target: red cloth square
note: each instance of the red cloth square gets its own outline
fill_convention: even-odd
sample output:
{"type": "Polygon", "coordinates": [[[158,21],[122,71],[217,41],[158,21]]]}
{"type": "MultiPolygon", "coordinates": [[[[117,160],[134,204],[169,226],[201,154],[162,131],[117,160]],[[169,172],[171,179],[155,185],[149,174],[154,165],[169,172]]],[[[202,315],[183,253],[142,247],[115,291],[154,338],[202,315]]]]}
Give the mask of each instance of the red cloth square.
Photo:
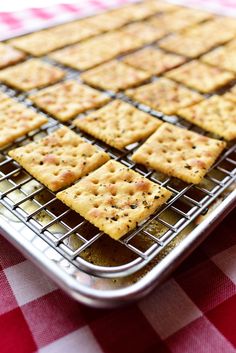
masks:
{"type": "MultiPolygon", "coordinates": [[[[15,297],[11,288],[8,282],[4,272],[3,270],[0,270],[0,289],[1,293],[0,298],[0,315],[1,315],[7,312],[10,311],[18,306],[18,304],[16,301],[15,297]]],[[[0,325],[0,329],[1,331],[1,327],[0,325]]]]}
{"type": "Polygon", "coordinates": [[[0,349],[1,353],[31,353],[36,351],[36,345],[33,338],[30,330],[20,308],[15,309],[5,314],[0,316],[0,349]]]}
{"type": "Polygon", "coordinates": [[[234,295],[207,313],[206,315],[208,318],[215,326],[221,333],[223,335],[236,347],[236,295],[234,295]]]}
{"type": "Polygon", "coordinates": [[[131,306],[122,309],[112,310],[107,313],[107,315],[94,321],[89,325],[96,339],[99,343],[105,353],[150,353],[156,352],[165,353],[169,352],[164,342],[161,341],[157,334],[151,326],[148,321],[141,312],[137,306],[131,306]]]}

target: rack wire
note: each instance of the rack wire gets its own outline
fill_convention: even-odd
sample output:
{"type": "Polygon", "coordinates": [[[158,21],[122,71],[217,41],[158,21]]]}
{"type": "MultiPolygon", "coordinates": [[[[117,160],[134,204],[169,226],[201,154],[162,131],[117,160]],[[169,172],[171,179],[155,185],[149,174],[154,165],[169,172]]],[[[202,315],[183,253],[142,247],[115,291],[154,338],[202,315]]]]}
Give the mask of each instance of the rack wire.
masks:
{"type": "MultiPolygon", "coordinates": [[[[28,95],[1,84],[1,89],[20,102],[47,116],[49,121],[46,125],[26,135],[0,151],[0,203],[5,207],[38,236],[45,241],[65,259],[78,268],[90,274],[106,278],[125,277],[137,271],[145,266],[176,237],[189,224],[199,215],[207,212],[207,207],[227,188],[235,181],[236,167],[236,145],[230,146],[207,173],[202,183],[198,185],[188,184],[174,178],[170,178],[163,174],[146,168],[133,162],[130,158],[134,150],[140,146],[142,142],[131,145],[121,151],[111,147],[76,128],[71,121],[66,125],[81,135],[84,139],[106,151],[112,158],[122,163],[128,167],[160,185],[165,187],[172,192],[172,197],[165,205],[135,229],[119,240],[121,246],[127,248],[131,254],[131,260],[116,266],[102,266],[91,262],[83,255],[102,237],[107,236],[79,215],[60,202],[53,193],[37,181],[18,164],[8,156],[8,151],[43,136],[58,128],[61,124],[51,116],[41,111],[27,99],[28,95]],[[76,248],[71,244],[74,237],[78,240],[76,248]],[[145,246],[139,241],[145,237],[145,246]],[[157,228],[162,230],[157,232],[157,228]]],[[[207,134],[204,131],[176,116],[166,116],[128,98],[122,93],[105,92],[113,99],[118,98],[132,104],[139,109],[147,112],[155,117],[202,134],[207,134]]],[[[45,56],[43,60],[52,62],[55,66],[62,67],[67,73],[66,78],[74,78],[79,79],[79,72],[54,62],[45,56]]]]}

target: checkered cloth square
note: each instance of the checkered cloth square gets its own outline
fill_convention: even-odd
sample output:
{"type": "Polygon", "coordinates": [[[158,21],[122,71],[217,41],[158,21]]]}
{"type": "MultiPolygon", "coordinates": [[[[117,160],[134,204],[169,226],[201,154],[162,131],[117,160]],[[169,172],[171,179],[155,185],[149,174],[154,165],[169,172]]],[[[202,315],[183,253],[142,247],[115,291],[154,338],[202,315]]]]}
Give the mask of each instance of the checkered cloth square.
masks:
{"type": "MultiPolygon", "coordinates": [[[[29,261],[27,260],[0,235],[0,353],[103,353],[232,353],[236,351],[236,249],[235,216],[231,213],[209,237],[178,269],[169,280],[140,302],[124,308],[109,310],[97,310],[86,307],[76,302],[61,291],[29,261]]],[[[76,5],[65,4],[43,9],[31,9],[18,13],[0,13],[0,31],[2,38],[20,33],[60,21],[84,15],[127,2],[120,0],[107,1],[89,0],[76,5]]],[[[214,6],[236,7],[235,1],[234,0],[214,1],[214,6]]],[[[203,3],[203,1],[197,0],[190,3],[203,3]]]]}

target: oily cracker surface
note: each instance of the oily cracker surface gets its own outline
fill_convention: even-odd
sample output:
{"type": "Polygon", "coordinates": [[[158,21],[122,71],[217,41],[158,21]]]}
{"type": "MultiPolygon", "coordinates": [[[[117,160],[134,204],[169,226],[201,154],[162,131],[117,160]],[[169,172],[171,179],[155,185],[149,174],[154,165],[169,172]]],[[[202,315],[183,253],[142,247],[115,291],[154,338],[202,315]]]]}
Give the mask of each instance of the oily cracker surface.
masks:
{"type": "Polygon", "coordinates": [[[116,100],[83,118],[79,118],[74,121],[74,124],[84,131],[99,139],[116,148],[121,149],[130,144],[138,141],[147,137],[159,127],[162,122],[148,114],[141,111],[126,103],[119,100],[116,100]]]}
{"type": "Polygon", "coordinates": [[[235,36],[235,30],[232,25],[232,23],[228,21],[224,18],[216,18],[216,19],[199,24],[182,31],[181,33],[176,33],[167,37],[160,41],[159,46],[163,49],[191,58],[194,58],[208,51],[213,48],[226,42],[234,38],[235,36]]]}
{"type": "Polygon", "coordinates": [[[115,60],[110,62],[109,62],[81,74],[81,79],[87,83],[93,86],[98,87],[105,90],[118,91],[123,90],[130,87],[136,86],[147,80],[151,76],[148,73],[131,67],[121,62],[115,60]]]}
{"type": "Polygon", "coordinates": [[[235,103],[228,100],[222,96],[212,96],[212,97],[197,104],[193,106],[179,110],[179,115],[189,121],[199,126],[209,132],[214,133],[228,140],[232,140],[236,138],[236,108],[235,103]]]}
{"type": "Polygon", "coordinates": [[[75,133],[66,127],[62,127],[51,134],[40,140],[18,148],[9,152],[9,155],[14,159],[38,180],[48,187],[51,191],[56,191],[71,184],[78,179],[97,168],[108,160],[109,156],[104,152],[98,149],[94,146],[86,142],[75,133]]]}
{"type": "Polygon", "coordinates": [[[185,107],[198,102],[204,98],[201,95],[173,81],[166,78],[160,78],[160,79],[149,84],[132,89],[126,91],[126,94],[133,99],[138,102],[146,105],[158,111],[160,111],[166,114],[172,114],[176,113],[179,108],[185,107]]]}
{"type": "Polygon", "coordinates": [[[175,13],[167,13],[161,16],[153,16],[148,22],[152,25],[159,29],[160,28],[162,28],[166,35],[167,34],[173,32],[182,30],[186,28],[187,27],[192,26],[199,23],[200,22],[208,20],[212,18],[211,14],[207,12],[189,8],[180,8],[179,10],[174,12],[175,13]]]}
{"type": "Polygon", "coordinates": [[[129,65],[147,72],[153,75],[158,75],[184,63],[187,60],[182,56],[174,54],[167,53],[163,51],[153,47],[148,47],[128,55],[123,59],[123,62],[129,65]]]}
{"type": "Polygon", "coordinates": [[[106,33],[101,35],[94,38],[89,39],[81,43],[76,44],[54,52],[50,54],[51,58],[63,64],[71,67],[78,70],[86,70],[112,59],[116,56],[125,53],[130,50],[133,50],[141,46],[142,46],[142,41],[138,38],[131,35],[131,34],[120,31],[113,31],[115,32],[106,33]]]}
{"type": "Polygon", "coordinates": [[[26,57],[25,53],[22,52],[4,43],[0,43],[0,68],[4,68],[5,67],[16,63],[23,60],[26,57]]]}
{"type": "Polygon", "coordinates": [[[164,75],[167,77],[175,80],[199,91],[205,93],[210,93],[224,86],[234,79],[235,75],[232,72],[226,71],[220,68],[211,66],[196,60],[194,60],[168,72],[164,75]]]}
{"type": "Polygon", "coordinates": [[[10,98],[4,94],[5,98],[0,100],[0,146],[2,147],[8,143],[12,142],[18,138],[23,136],[29,132],[38,128],[44,124],[48,121],[46,117],[37,113],[31,109],[27,108],[23,105],[10,98]]]}
{"type": "Polygon", "coordinates": [[[232,71],[236,74],[236,47],[227,46],[223,46],[218,48],[217,48],[210,52],[204,55],[201,59],[204,62],[208,64],[216,66],[226,70],[232,71]]]}
{"type": "Polygon", "coordinates": [[[36,88],[38,88],[52,84],[58,81],[64,77],[65,72],[60,69],[42,61],[38,59],[31,59],[17,65],[4,69],[0,73],[0,81],[1,81],[15,88],[20,90],[27,91],[36,88]]]}
{"type": "Polygon", "coordinates": [[[57,197],[68,206],[80,214],[90,222],[113,238],[117,240],[130,231],[137,227],[139,223],[148,217],[171,196],[171,192],[164,188],[152,182],[118,162],[111,160],[105,164],[94,172],[83,178],[73,186],[57,194],[57,197]]]}
{"type": "Polygon", "coordinates": [[[52,51],[85,39],[93,35],[100,33],[100,30],[94,26],[92,26],[85,20],[80,20],[69,23],[66,23],[52,28],[36,32],[17,38],[15,38],[9,41],[10,44],[19,49],[34,56],[41,56],[46,54],[52,51]]]}
{"type": "Polygon", "coordinates": [[[78,114],[90,109],[96,108],[101,106],[110,100],[108,96],[88,86],[80,84],[74,80],[69,80],[63,82],[44,89],[28,97],[38,106],[54,116],[61,121],[66,121],[72,118],[78,114]]]}
{"type": "Polygon", "coordinates": [[[164,122],[159,129],[132,155],[132,160],[136,162],[147,166],[170,176],[178,178],[188,183],[192,183],[197,184],[201,182],[204,176],[226,146],[226,143],[200,135],[191,131],[186,130],[164,122]]]}

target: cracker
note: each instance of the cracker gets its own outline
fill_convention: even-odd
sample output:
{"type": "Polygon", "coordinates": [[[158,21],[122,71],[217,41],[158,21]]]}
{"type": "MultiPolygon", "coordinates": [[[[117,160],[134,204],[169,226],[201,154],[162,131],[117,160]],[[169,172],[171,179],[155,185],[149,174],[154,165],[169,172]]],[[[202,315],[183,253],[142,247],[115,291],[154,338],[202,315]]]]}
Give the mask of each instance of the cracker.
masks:
{"type": "Polygon", "coordinates": [[[44,124],[48,121],[44,116],[37,113],[31,109],[25,107],[25,106],[6,96],[6,98],[1,99],[0,106],[0,145],[1,147],[11,142],[12,142],[18,138],[23,136],[29,132],[38,128],[44,124]]]}
{"type": "Polygon", "coordinates": [[[181,33],[177,33],[169,36],[160,41],[159,46],[163,49],[191,58],[194,58],[208,51],[213,48],[230,40],[235,36],[235,31],[229,26],[226,25],[222,19],[216,19],[214,20],[205,22],[205,23],[197,25],[188,29],[181,33]]]}
{"type": "Polygon", "coordinates": [[[153,47],[148,47],[128,55],[123,59],[123,62],[129,65],[142,70],[146,71],[152,75],[158,75],[184,63],[187,60],[182,56],[167,53],[163,51],[153,47]]]}
{"type": "Polygon", "coordinates": [[[210,52],[204,55],[201,59],[204,62],[208,64],[216,66],[223,69],[232,71],[236,74],[236,47],[224,46],[225,47],[221,47],[217,48],[210,52]]]}
{"type": "Polygon", "coordinates": [[[232,140],[236,138],[236,108],[234,103],[226,99],[222,96],[212,96],[212,97],[197,104],[193,106],[183,109],[178,112],[180,116],[193,123],[199,126],[209,132],[211,132],[228,140],[232,140]]]}
{"type": "Polygon", "coordinates": [[[225,142],[209,138],[164,122],[159,129],[132,155],[132,160],[138,163],[145,165],[170,176],[178,178],[188,183],[192,183],[197,184],[201,182],[204,176],[226,146],[225,142]]]}
{"type": "Polygon", "coordinates": [[[25,146],[10,151],[9,155],[14,159],[33,176],[51,190],[56,191],[69,185],[83,176],[100,166],[108,160],[109,156],[104,152],[98,149],[94,146],[86,142],[75,133],[66,127],[63,127],[42,139],[36,142],[31,143],[25,146]]]}
{"type": "Polygon", "coordinates": [[[0,73],[0,81],[1,81],[17,89],[25,91],[31,90],[31,89],[43,87],[54,83],[58,81],[64,77],[65,72],[60,69],[53,66],[37,59],[32,59],[25,62],[3,70],[0,73]]]}
{"type": "Polygon", "coordinates": [[[208,93],[213,92],[219,88],[224,86],[234,79],[234,74],[225,70],[215,67],[206,64],[196,60],[188,63],[182,66],[177,68],[170,71],[165,74],[167,77],[175,80],[199,91],[204,93],[208,93]]]}
{"type": "Polygon", "coordinates": [[[101,106],[110,100],[108,96],[88,86],[80,84],[74,80],[69,80],[63,82],[44,89],[28,97],[35,103],[35,104],[46,111],[54,116],[58,119],[62,121],[66,121],[72,118],[78,114],[90,109],[96,108],[101,106]]]}
{"type": "Polygon", "coordinates": [[[138,23],[133,23],[126,26],[121,29],[122,32],[132,36],[133,40],[139,40],[141,44],[139,46],[147,44],[149,44],[158,40],[164,36],[165,34],[162,27],[157,28],[151,25],[150,23],[146,22],[136,22],[138,23]]]}
{"type": "Polygon", "coordinates": [[[116,100],[83,118],[79,118],[74,121],[74,124],[84,131],[95,137],[116,148],[121,149],[130,144],[138,141],[147,137],[152,133],[160,126],[162,122],[148,114],[141,111],[126,103],[119,100],[116,100]]]}
{"type": "Polygon", "coordinates": [[[0,43],[0,68],[4,68],[4,67],[20,62],[18,61],[22,61],[26,56],[25,53],[22,52],[4,43],[0,43]]]}
{"type": "Polygon", "coordinates": [[[110,62],[109,62],[99,66],[86,72],[81,74],[81,79],[87,83],[93,86],[101,88],[105,90],[117,91],[125,89],[131,87],[136,86],[147,80],[151,76],[148,73],[131,67],[121,62],[115,60],[110,62]]]}
{"type": "Polygon", "coordinates": [[[211,14],[207,12],[194,9],[186,8],[181,8],[180,10],[176,11],[173,13],[168,13],[161,16],[155,16],[148,20],[149,23],[157,28],[157,29],[162,28],[165,33],[166,34],[177,31],[179,31],[187,27],[192,26],[201,22],[212,18],[211,14]]]}
{"type": "Polygon", "coordinates": [[[82,43],[77,44],[58,51],[54,52],[50,55],[51,58],[65,65],[69,66],[78,70],[86,70],[98,65],[130,50],[135,49],[143,45],[139,38],[135,38],[129,34],[118,31],[114,31],[116,32],[107,33],[97,37],[88,40],[82,43]]]}
{"type": "Polygon", "coordinates": [[[137,227],[139,223],[147,218],[172,195],[170,191],[154,183],[118,162],[111,160],[91,174],[81,180],[76,184],[70,188],[58,193],[57,197],[68,206],[81,215],[90,222],[113,238],[117,240],[130,231],[137,227]]]}
{"type": "Polygon", "coordinates": [[[146,1],[145,3],[133,4],[129,4],[120,8],[115,9],[108,12],[102,13],[91,17],[85,20],[87,24],[88,24],[92,27],[98,28],[102,32],[114,30],[119,28],[130,22],[135,21],[139,21],[157,13],[167,12],[171,12],[177,9],[177,6],[170,4],[153,0],[151,1],[146,1]]]}
{"type": "Polygon", "coordinates": [[[226,93],[224,95],[225,98],[231,100],[229,101],[234,101],[232,102],[236,103],[236,86],[235,86],[232,88],[226,93]]]}
{"type": "Polygon", "coordinates": [[[133,99],[138,102],[148,106],[155,110],[160,111],[166,114],[173,114],[177,112],[180,108],[192,105],[202,100],[203,96],[186,88],[179,84],[175,83],[175,82],[165,78],[160,78],[159,80],[143,86],[133,89],[127,90],[126,94],[133,99]]]}
{"type": "Polygon", "coordinates": [[[100,33],[100,30],[86,22],[86,20],[81,20],[70,23],[67,23],[53,28],[37,32],[13,39],[9,41],[13,46],[24,51],[25,52],[35,56],[41,56],[46,54],[52,51],[77,42],[85,39],[93,35],[100,33]]]}

